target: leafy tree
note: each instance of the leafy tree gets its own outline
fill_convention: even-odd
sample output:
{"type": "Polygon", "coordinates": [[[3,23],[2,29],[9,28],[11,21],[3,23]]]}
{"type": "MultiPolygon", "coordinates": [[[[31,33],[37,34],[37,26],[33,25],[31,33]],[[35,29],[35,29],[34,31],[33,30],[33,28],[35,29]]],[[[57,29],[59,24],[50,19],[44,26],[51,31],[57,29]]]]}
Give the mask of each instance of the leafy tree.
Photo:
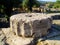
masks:
{"type": "Polygon", "coordinates": [[[40,7],[41,3],[39,1],[35,1],[37,2],[32,6],[35,7],[33,6],[37,7],[40,7]]]}
{"type": "Polygon", "coordinates": [[[22,8],[27,8],[31,11],[32,11],[32,7],[36,4],[38,5],[37,0],[23,0],[22,6],[24,7],[22,8]]]}
{"type": "Polygon", "coordinates": [[[12,9],[13,7],[17,7],[22,1],[23,0],[0,0],[0,6],[1,8],[0,9],[2,9],[2,4],[4,8],[3,9],[5,14],[9,17],[11,16],[12,9]]]}

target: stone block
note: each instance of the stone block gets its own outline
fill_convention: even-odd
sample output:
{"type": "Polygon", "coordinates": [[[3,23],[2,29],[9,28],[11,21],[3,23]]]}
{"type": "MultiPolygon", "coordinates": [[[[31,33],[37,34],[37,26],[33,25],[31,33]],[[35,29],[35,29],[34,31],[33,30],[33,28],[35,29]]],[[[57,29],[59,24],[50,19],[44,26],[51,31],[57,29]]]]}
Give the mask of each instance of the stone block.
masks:
{"type": "Polygon", "coordinates": [[[37,37],[41,36],[39,37],[47,35],[48,31],[47,33],[48,29],[52,28],[51,27],[52,22],[52,18],[46,15],[40,15],[40,13],[24,13],[20,14],[14,15],[10,17],[10,26],[11,30],[15,35],[25,37],[37,37]]]}

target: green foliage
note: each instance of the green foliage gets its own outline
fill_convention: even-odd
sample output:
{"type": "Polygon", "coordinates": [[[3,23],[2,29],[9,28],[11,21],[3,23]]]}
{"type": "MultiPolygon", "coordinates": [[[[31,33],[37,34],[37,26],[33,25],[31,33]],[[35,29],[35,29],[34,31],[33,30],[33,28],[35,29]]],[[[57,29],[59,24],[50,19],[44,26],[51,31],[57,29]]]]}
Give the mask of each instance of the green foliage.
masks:
{"type": "Polygon", "coordinates": [[[22,4],[23,8],[28,8],[28,10],[32,11],[32,8],[35,4],[35,6],[39,6],[41,4],[36,0],[23,0],[22,4]]]}
{"type": "Polygon", "coordinates": [[[46,7],[51,8],[52,8],[54,4],[54,2],[47,2],[48,6],[46,7]]]}
{"type": "Polygon", "coordinates": [[[28,7],[29,0],[23,0],[22,7],[23,5],[23,9],[24,8],[28,7]]]}
{"type": "Polygon", "coordinates": [[[19,5],[20,4],[21,4],[23,0],[11,0],[11,2],[13,5],[13,7],[18,7],[19,5]]]}
{"type": "Polygon", "coordinates": [[[10,16],[12,11],[13,6],[14,7],[18,7],[19,4],[22,3],[23,0],[0,0],[0,12],[4,12],[6,15],[10,16]]]}
{"type": "MultiPolygon", "coordinates": [[[[3,14],[6,18],[8,17],[9,18],[11,15],[13,7],[18,7],[18,5],[22,3],[23,0],[0,0],[0,15],[1,13],[0,18],[3,14]]],[[[8,19],[8,20],[9,20],[10,19],[8,19]]]]}
{"type": "Polygon", "coordinates": [[[40,5],[40,4],[41,3],[36,0],[0,0],[0,15],[2,12],[5,16],[6,17],[10,17],[12,12],[12,9],[15,8],[22,7],[20,8],[24,7],[22,8],[28,8],[28,10],[32,11],[32,7],[35,5],[37,7],[41,6],[40,5]]]}
{"type": "Polygon", "coordinates": [[[56,8],[60,8],[60,0],[57,0],[54,5],[53,7],[56,8]]]}
{"type": "Polygon", "coordinates": [[[35,1],[37,2],[32,6],[35,7],[40,7],[40,2],[39,1],[35,1]]]}
{"type": "Polygon", "coordinates": [[[58,0],[55,2],[60,4],[60,0],[58,0]]]}
{"type": "Polygon", "coordinates": [[[4,5],[0,5],[0,13],[4,14],[4,9],[5,9],[4,5]]]}

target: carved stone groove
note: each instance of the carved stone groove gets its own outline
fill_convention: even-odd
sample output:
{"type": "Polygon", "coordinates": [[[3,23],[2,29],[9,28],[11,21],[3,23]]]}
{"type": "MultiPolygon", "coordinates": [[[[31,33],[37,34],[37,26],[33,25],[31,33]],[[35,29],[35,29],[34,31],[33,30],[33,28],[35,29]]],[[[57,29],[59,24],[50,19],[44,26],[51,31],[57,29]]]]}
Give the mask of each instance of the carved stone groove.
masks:
{"type": "Polygon", "coordinates": [[[47,16],[48,15],[40,15],[40,13],[22,13],[24,14],[19,14],[11,16],[10,19],[10,27],[12,32],[18,36],[27,37],[37,37],[41,36],[39,37],[47,35],[48,31],[47,33],[48,29],[52,28],[51,27],[52,22],[52,18],[47,16]]]}

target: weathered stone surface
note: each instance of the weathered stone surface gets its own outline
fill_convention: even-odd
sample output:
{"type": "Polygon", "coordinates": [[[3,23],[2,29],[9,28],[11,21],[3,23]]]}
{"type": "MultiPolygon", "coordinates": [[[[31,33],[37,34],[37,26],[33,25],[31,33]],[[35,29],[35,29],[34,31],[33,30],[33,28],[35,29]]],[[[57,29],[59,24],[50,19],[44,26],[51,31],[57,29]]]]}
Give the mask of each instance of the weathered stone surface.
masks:
{"type": "Polygon", "coordinates": [[[51,28],[52,20],[52,18],[47,16],[48,15],[40,15],[40,13],[22,13],[24,14],[19,14],[11,16],[10,19],[10,23],[11,31],[15,33],[14,34],[25,37],[32,37],[30,36],[34,37],[32,36],[37,37],[41,36],[39,37],[46,35],[49,28],[51,28]]]}
{"type": "Polygon", "coordinates": [[[60,45],[60,40],[46,40],[44,41],[38,41],[37,45],[60,45]]]}
{"type": "MultiPolygon", "coordinates": [[[[19,37],[15,35],[11,32],[10,33],[10,28],[3,28],[2,30],[5,35],[6,35],[6,40],[7,38],[6,43],[8,43],[10,45],[26,45],[30,43],[31,43],[31,41],[35,38],[25,38],[19,37]]],[[[55,29],[51,29],[51,31],[48,35],[46,40],[43,40],[43,38],[39,38],[38,41],[39,42],[35,45],[60,45],[60,34],[59,33],[60,31],[55,29]],[[57,36],[57,34],[58,34],[58,35],[57,36]],[[52,37],[52,35],[53,35],[53,36],[52,37]],[[44,41],[41,41],[42,40],[44,41]]],[[[3,44],[2,41],[0,45],[3,44]]],[[[1,38],[0,39],[4,39],[0,36],[1,38]]],[[[1,31],[0,33],[2,33],[1,31]]],[[[55,26],[56,26],[56,25],[55,24],[55,26]]],[[[3,37],[4,37],[4,36],[3,35],[3,37]]],[[[32,43],[32,45],[33,45],[33,44],[32,43]]]]}
{"type": "MultiPolygon", "coordinates": [[[[13,34],[10,30],[10,28],[3,28],[2,30],[4,34],[6,37],[6,41],[5,42],[9,45],[26,45],[30,43],[33,39],[34,38],[25,38],[19,37],[13,34]]],[[[1,37],[0,40],[3,38],[0,36],[1,37]]],[[[1,44],[3,44],[2,41],[1,44]]]]}
{"type": "Polygon", "coordinates": [[[0,45],[5,45],[6,44],[5,40],[5,36],[1,29],[0,30],[0,45]]]}

